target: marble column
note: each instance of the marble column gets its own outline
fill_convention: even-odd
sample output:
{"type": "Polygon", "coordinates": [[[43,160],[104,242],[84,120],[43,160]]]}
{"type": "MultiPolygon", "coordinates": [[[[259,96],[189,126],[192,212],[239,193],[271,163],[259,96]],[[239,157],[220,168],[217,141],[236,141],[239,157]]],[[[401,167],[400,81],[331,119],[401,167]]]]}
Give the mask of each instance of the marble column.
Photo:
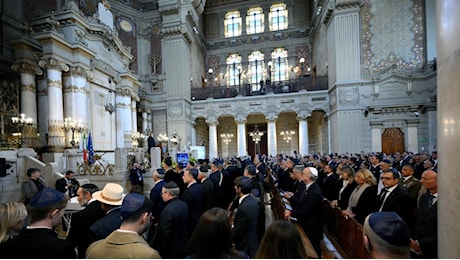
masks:
{"type": "Polygon", "coordinates": [[[47,146],[48,142],[47,143],[48,123],[48,95],[47,82],[45,77],[39,77],[37,80],[38,112],[37,114],[38,118],[38,130],[40,137],[40,145],[43,146],[47,146]]]}
{"type": "MultiPolygon", "coordinates": [[[[133,98],[131,101],[131,110],[132,130],[133,134],[135,132],[138,132],[137,121],[137,115],[136,102],[133,98]]],[[[142,132],[141,130],[140,132],[142,132]]]]}
{"type": "Polygon", "coordinates": [[[439,161],[438,172],[440,172],[437,179],[438,185],[438,258],[460,258],[460,247],[457,245],[460,240],[460,228],[457,221],[460,217],[460,207],[458,179],[458,148],[460,145],[460,121],[459,116],[460,104],[458,101],[460,97],[460,27],[458,23],[458,13],[460,13],[460,2],[456,0],[438,0],[436,4],[438,68],[437,84],[438,88],[437,92],[438,104],[438,132],[439,148],[438,153],[439,161]]]}
{"type": "MultiPolygon", "coordinates": [[[[77,128],[74,134],[74,140],[75,142],[79,141],[80,137],[80,133],[89,125],[88,101],[89,95],[89,90],[87,86],[87,81],[88,69],[78,66],[69,69],[69,73],[63,77],[64,95],[64,118],[70,118],[79,123],[83,127],[77,128]]],[[[67,130],[66,137],[66,145],[69,146],[72,139],[72,133],[70,129],[65,129],[67,130]]]]}
{"type": "Polygon", "coordinates": [[[131,108],[131,92],[129,89],[121,88],[117,88],[116,93],[116,141],[117,148],[118,147],[132,148],[132,142],[131,138],[132,130],[132,124],[131,115],[132,117],[131,108]]]}
{"type": "Polygon", "coordinates": [[[194,121],[194,122],[191,129],[191,140],[192,144],[190,145],[195,146],[196,146],[196,121],[194,121]]]}
{"type": "Polygon", "coordinates": [[[407,136],[408,140],[407,145],[407,151],[417,152],[419,151],[418,146],[418,131],[419,119],[411,119],[406,121],[407,123],[407,136]]]}
{"type": "Polygon", "coordinates": [[[371,150],[374,152],[378,152],[382,151],[382,138],[381,140],[382,132],[383,122],[379,121],[372,121],[370,122],[371,130],[371,150]]]}
{"type": "Polygon", "coordinates": [[[13,70],[20,73],[21,83],[21,88],[20,86],[21,94],[21,106],[20,112],[24,114],[28,117],[32,118],[32,126],[26,126],[23,132],[25,136],[23,137],[23,141],[28,147],[35,146],[34,142],[37,132],[38,119],[37,110],[37,102],[36,91],[35,74],[40,75],[44,74],[42,70],[36,66],[25,63],[18,64],[14,64],[12,67],[13,70]]]}
{"type": "Polygon", "coordinates": [[[140,111],[142,111],[142,129],[140,130],[144,131],[148,129],[150,129],[152,128],[148,126],[148,115],[147,110],[148,109],[144,108],[140,111]]]}
{"type": "Polygon", "coordinates": [[[308,127],[307,117],[308,118],[305,114],[304,116],[298,116],[297,119],[299,123],[299,154],[303,156],[309,154],[309,146],[308,127]]]}
{"type": "Polygon", "coordinates": [[[218,153],[217,136],[217,126],[218,122],[217,120],[213,118],[208,118],[210,119],[205,120],[209,127],[209,159],[216,158],[218,157],[218,153]]]}
{"type": "Polygon", "coordinates": [[[63,105],[62,82],[62,71],[66,72],[69,70],[69,66],[53,58],[45,60],[40,60],[39,63],[40,67],[45,68],[47,72],[48,103],[48,147],[51,152],[62,152],[65,144],[64,141],[65,136],[63,126],[64,116],[63,105]]]}
{"type": "Polygon", "coordinates": [[[277,139],[276,124],[277,116],[266,116],[267,124],[267,142],[268,148],[267,155],[270,156],[276,156],[277,154],[277,139]]]}
{"type": "Polygon", "coordinates": [[[243,156],[247,155],[247,150],[246,131],[245,125],[246,123],[246,118],[237,118],[235,120],[237,124],[237,156],[243,156]]]}

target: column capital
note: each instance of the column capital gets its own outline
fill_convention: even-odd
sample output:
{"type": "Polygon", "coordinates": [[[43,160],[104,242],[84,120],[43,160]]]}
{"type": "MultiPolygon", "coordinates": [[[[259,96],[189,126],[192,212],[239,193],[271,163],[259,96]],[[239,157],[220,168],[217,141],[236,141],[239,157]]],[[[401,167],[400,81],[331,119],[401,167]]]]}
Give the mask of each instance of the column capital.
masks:
{"type": "Polygon", "coordinates": [[[69,71],[70,76],[79,76],[84,77],[90,79],[92,78],[92,74],[91,76],[89,69],[86,68],[81,66],[76,66],[74,67],[70,67],[68,73],[69,71]]]}
{"type": "Polygon", "coordinates": [[[307,120],[310,116],[311,118],[311,112],[309,111],[301,111],[297,113],[297,120],[307,120]]]}
{"type": "Polygon", "coordinates": [[[206,119],[205,121],[208,125],[212,126],[210,125],[218,125],[218,120],[214,117],[210,117],[206,119]]]}
{"type": "Polygon", "coordinates": [[[33,65],[23,62],[19,63],[17,63],[12,65],[11,68],[13,71],[21,73],[25,73],[33,75],[43,75],[43,70],[42,70],[37,66],[33,65]]]}
{"type": "Polygon", "coordinates": [[[268,121],[276,121],[278,118],[278,114],[274,113],[270,113],[267,115],[265,115],[265,119],[268,121]]]}
{"type": "Polygon", "coordinates": [[[243,116],[238,116],[234,119],[236,123],[241,124],[241,123],[245,124],[247,121],[247,117],[243,116]]]}
{"type": "Polygon", "coordinates": [[[54,58],[48,58],[50,59],[45,59],[39,60],[38,65],[42,68],[49,69],[53,69],[58,71],[62,71],[66,72],[69,71],[69,66],[62,62],[54,58]]]}

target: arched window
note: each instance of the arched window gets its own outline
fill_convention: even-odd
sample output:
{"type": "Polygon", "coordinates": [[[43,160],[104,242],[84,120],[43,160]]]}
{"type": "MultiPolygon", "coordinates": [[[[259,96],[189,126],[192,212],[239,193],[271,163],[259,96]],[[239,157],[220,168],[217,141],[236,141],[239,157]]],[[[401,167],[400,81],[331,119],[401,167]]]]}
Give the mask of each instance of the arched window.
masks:
{"type": "Polygon", "coordinates": [[[288,11],[286,7],[286,4],[282,3],[278,3],[280,4],[275,4],[270,7],[269,20],[269,25],[270,31],[275,31],[280,30],[287,29],[288,25],[288,11]]]}
{"type": "Polygon", "coordinates": [[[264,32],[264,16],[262,8],[258,7],[256,8],[252,8],[248,10],[246,20],[246,27],[247,33],[248,35],[253,34],[260,33],[264,32]]]}
{"type": "Polygon", "coordinates": [[[231,11],[226,14],[224,23],[225,27],[225,37],[233,37],[240,36],[242,31],[242,19],[239,11],[231,11]]]}
{"type": "Polygon", "coordinates": [[[248,81],[252,88],[252,91],[259,91],[261,87],[260,81],[263,81],[264,61],[264,55],[259,51],[253,51],[248,57],[249,64],[248,65],[248,81]]]}
{"type": "Polygon", "coordinates": [[[229,86],[240,86],[241,84],[242,67],[241,63],[242,59],[238,54],[231,54],[226,60],[226,85],[229,86]]]}
{"type": "Polygon", "coordinates": [[[272,81],[279,82],[288,80],[289,74],[288,53],[284,48],[277,48],[271,53],[272,61],[272,71],[271,75],[272,81]]]}

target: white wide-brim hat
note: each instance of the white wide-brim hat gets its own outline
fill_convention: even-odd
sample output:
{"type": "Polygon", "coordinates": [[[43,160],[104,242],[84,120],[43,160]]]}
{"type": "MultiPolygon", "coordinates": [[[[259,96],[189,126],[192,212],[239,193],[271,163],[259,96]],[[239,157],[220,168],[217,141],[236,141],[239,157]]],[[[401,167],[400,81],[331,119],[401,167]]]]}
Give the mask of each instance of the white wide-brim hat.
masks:
{"type": "Polygon", "coordinates": [[[122,203],[124,196],[125,196],[123,187],[121,185],[114,183],[107,183],[104,187],[102,191],[97,191],[93,193],[93,197],[97,200],[101,202],[109,205],[113,205],[117,206],[122,205],[122,203]]]}

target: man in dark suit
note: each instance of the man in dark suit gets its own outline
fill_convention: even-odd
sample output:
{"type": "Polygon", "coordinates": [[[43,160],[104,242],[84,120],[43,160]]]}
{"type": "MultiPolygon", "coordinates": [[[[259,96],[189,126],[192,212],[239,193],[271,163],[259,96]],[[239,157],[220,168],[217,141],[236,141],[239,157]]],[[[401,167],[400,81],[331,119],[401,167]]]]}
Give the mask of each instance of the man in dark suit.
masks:
{"type": "Polygon", "coordinates": [[[233,226],[232,235],[235,246],[235,249],[243,251],[252,258],[254,258],[259,246],[257,232],[257,226],[259,211],[259,207],[258,203],[254,197],[250,195],[252,187],[252,179],[242,176],[235,179],[235,189],[239,199],[239,205],[235,215],[233,226]]]}
{"type": "Polygon", "coordinates": [[[147,242],[150,244],[154,237],[156,232],[157,226],[161,213],[165,207],[165,203],[163,200],[161,195],[162,189],[166,183],[163,178],[164,178],[164,171],[162,168],[154,169],[152,176],[153,176],[154,185],[150,193],[150,199],[153,203],[152,218],[152,223],[149,228],[147,232],[147,242]]]}
{"type": "Polygon", "coordinates": [[[133,191],[143,194],[143,190],[144,182],[143,174],[145,173],[145,169],[139,167],[139,165],[137,162],[133,162],[132,167],[132,169],[130,171],[129,179],[131,183],[131,191],[133,191]]]}
{"type": "Polygon", "coordinates": [[[8,241],[0,245],[0,258],[32,259],[48,259],[52,258],[59,259],[74,259],[76,255],[73,244],[57,237],[57,233],[53,230],[61,221],[68,202],[68,197],[62,193],[49,187],[46,187],[34,195],[31,199],[27,207],[28,211],[30,224],[15,238],[8,241]]]}
{"type": "Polygon", "coordinates": [[[301,196],[297,204],[292,211],[285,209],[284,216],[288,221],[291,217],[296,218],[298,222],[310,240],[310,241],[318,256],[321,258],[321,253],[320,242],[323,237],[323,196],[320,188],[316,181],[318,177],[318,171],[313,167],[305,167],[300,178],[305,184],[305,191],[301,196]]]}
{"type": "Polygon", "coordinates": [[[335,173],[335,168],[332,167],[334,166],[329,165],[325,165],[324,170],[324,172],[326,175],[323,181],[320,185],[322,192],[323,196],[331,202],[332,201],[337,199],[337,193],[335,187],[336,184],[339,178],[339,174],[335,173]]]}
{"type": "Polygon", "coordinates": [[[415,235],[410,244],[412,250],[418,253],[413,257],[422,258],[438,258],[437,243],[437,201],[437,173],[433,170],[426,170],[422,175],[421,181],[422,186],[428,191],[421,196],[420,203],[415,230],[415,235]]]}
{"type": "Polygon", "coordinates": [[[164,177],[164,181],[167,183],[171,181],[175,182],[178,186],[180,190],[179,197],[182,196],[182,195],[186,188],[186,186],[183,181],[180,174],[172,168],[172,161],[171,157],[166,157],[163,163],[163,168],[165,171],[164,177]]]}
{"type": "Polygon", "coordinates": [[[85,258],[86,249],[90,246],[89,237],[89,233],[88,231],[91,225],[104,216],[105,216],[105,211],[102,210],[100,202],[93,198],[92,194],[100,189],[94,184],[89,183],[83,185],[77,190],[78,202],[85,208],[76,213],[72,214],[72,220],[70,229],[67,237],[67,241],[70,241],[73,245],[77,247],[78,253],[78,258],[85,258]]]}
{"type": "Polygon", "coordinates": [[[175,182],[167,182],[162,189],[162,197],[166,204],[166,206],[162,212],[160,217],[156,235],[151,245],[151,247],[157,250],[160,254],[162,258],[185,258],[185,246],[189,237],[187,225],[188,225],[188,208],[187,204],[179,199],[178,197],[180,189],[175,182]]]}
{"type": "Polygon", "coordinates": [[[377,208],[379,212],[386,211],[392,211],[397,213],[406,223],[410,223],[410,215],[413,204],[410,196],[399,184],[399,173],[391,169],[389,169],[382,172],[381,177],[382,182],[384,187],[381,192],[377,197],[377,208]]]}
{"type": "Polygon", "coordinates": [[[65,173],[65,177],[56,180],[55,186],[56,190],[60,191],[67,194],[70,198],[77,196],[77,191],[79,187],[79,182],[75,179],[74,175],[75,175],[73,171],[69,170],[65,173]]]}
{"type": "Polygon", "coordinates": [[[180,198],[183,201],[188,205],[189,209],[189,234],[192,234],[195,227],[199,219],[203,212],[203,191],[200,184],[197,183],[198,174],[198,170],[194,168],[184,170],[183,180],[187,187],[184,193],[180,198]]]}
{"type": "Polygon", "coordinates": [[[214,185],[214,198],[215,206],[222,207],[223,202],[222,204],[223,191],[222,189],[223,175],[220,169],[223,164],[223,162],[219,159],[215,159],[210,162],[211,175],[210,173],[209,178],[213,183],[214,185]]]}
{"type": "Polygon", "coordinates": [[[102,191],[97,191],[93,193],[93,197],[101,203],[101,207],[107,214],[90,226],[89,233],[91,243],[101,239],[105,238],[115,230],[119,228],[121,224],[120,210],[122,203],[124,195],[122,186],[118,184],[114,183],[107,183],[104,187],[102,191]]]}
{"type": "Polygon", "coordinates": [[[203,191],[203,212],[208,210],[214,207],[215,206],[213,193],[214,195],[214,185],[210,179],[209,178],[209,174],[208,170],[206,166],[200,166],[200,170],[198,176],[199,181],[203,191]]]}
{"type": "Polygon", "coordinates": [[[156,144],[153,133],[149,133],[149,137],[147,138],[148,148],[147,152],[150,154],[151,154],[151,148],[155,147],[156,145],[156,144]]]}

